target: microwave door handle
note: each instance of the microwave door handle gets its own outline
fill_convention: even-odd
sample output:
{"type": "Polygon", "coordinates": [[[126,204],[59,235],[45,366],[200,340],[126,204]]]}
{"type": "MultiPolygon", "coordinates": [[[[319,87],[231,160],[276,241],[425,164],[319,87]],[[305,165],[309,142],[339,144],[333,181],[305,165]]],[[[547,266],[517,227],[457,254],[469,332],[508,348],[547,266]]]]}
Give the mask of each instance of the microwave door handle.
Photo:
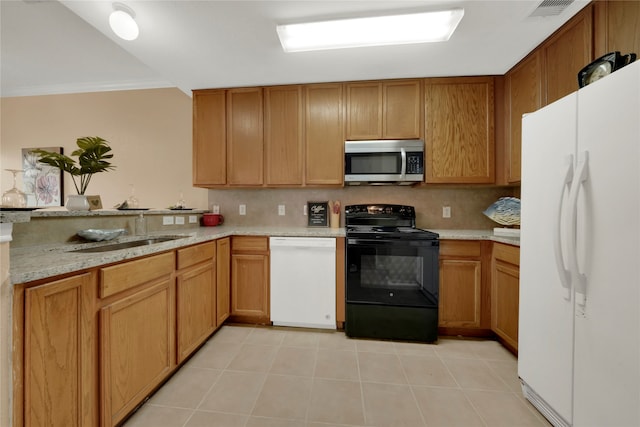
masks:
{"type": "Polygon", "coordinates": [[[401,168],[401,180],[404,180],[406,177],[406,152],[404,148],[401,148],[401,159],[402,163],[401,168]]]}

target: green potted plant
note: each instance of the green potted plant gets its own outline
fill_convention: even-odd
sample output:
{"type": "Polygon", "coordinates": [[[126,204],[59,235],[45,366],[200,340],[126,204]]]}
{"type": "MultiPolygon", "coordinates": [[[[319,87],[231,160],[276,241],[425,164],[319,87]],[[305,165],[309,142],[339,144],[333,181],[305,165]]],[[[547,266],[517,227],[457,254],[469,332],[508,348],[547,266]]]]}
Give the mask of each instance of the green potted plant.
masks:
{"type": "Polygon", "coordinates": [[[40,156],[39,161],[59,169],[70,174],[77,192],[78,196],[68,196],[65,206],[71,210],[89,210],[89,204],[85,195],[87,188],[93,174],[110,170],[116,168],[108,161],[114,156],[111,153],[111,148],[106,140],[100,137],[82,137],[77,139],[76,143],[79,148],[72,152],[70,156],[78,156],[77,163],[74,159],[62,154],[39,149],[32,151],[40,156]]]}

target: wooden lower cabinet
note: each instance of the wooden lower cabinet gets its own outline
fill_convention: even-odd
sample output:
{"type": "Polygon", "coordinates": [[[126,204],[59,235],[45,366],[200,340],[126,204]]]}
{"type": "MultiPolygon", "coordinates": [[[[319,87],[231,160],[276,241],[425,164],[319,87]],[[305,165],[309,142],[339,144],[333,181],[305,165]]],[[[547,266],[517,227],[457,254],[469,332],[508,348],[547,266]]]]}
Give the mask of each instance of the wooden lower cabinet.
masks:
{"type": "Polygon", "coordinates": [[[203,343],[214,331],[216,327],[216,242],[211,242],[177,250],[178,270],[176,277],[176,309],[177,345],[177,363],[181,363],[203,343]]]}
{"type": "Polygon", "coordinates": [[[240,236],[233,236],[232,241],[231,268],[231,311],[230,316],[233,320],[242,322],[264,324],[270,324],[269,279],[269,260],[268,237],[240,236]]]}
{"type": "Polygon", "coordinates": [[[229,317],[231,308],[231,288],[230,284],[231,252],[231,238],[227,237],[216,241],[217,248],[216,265],[216,271],[217,275],[216,284],[216,301],[217,305],[216,314],[216,327],[221,326],[225,320],[229,317]]]}
{"type": "MultiPolygon", "coordinates": [[[[85,273],[26,289],[24,293],[24,426],[98,426],[98,412],[97,343],[96,338],[97,319],[95,307],[96,283],[96,273],[85,273]]],[[[23,425],[17,418],[13,425],[23,425]]]]}
{"type": "Polygon", "coordinates": [[[499,243],[495,243],[493,249],[492,264],[492,275],[491,304],[492,308],[491,319],[492,329],[512,351],[517,352],[518,344],[519,289],[519,247],[499,243]]]}
{"type": "Polygon", "coordinates": [[[139,291],[105,306],[100,313],[101,344],[100,349],[102,394],[101,399],[102,426],[115,426],[163,381],[175,366],[174,289],[172,278],[164,278],[150,286],[146,286],[139,291]]]}
{"type": "Polygon", "coordinates": [[[440,281],[439,304],[439,332],[444,335],[457,335],[484,336],[490,334],[489,311],[489,288],[487,284],[488,262],[490,251],[489,242],[480,241],[441,240],[440,245],[440,263],[439,267],[440,281]]]}

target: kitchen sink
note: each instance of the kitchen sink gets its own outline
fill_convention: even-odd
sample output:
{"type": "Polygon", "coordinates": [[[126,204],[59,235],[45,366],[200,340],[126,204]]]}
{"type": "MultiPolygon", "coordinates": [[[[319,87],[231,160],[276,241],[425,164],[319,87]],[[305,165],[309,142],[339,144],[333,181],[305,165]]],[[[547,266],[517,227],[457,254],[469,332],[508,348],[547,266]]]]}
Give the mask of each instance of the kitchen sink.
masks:
{"type": "Polygon", "coordinates": [[[187,236],[171,236],[169,237],[154,237],[131,241],[104,245],[70,251],[71,252],[82,253],[86,253],[105,252],[144,246],[175,240],[186,237],[187,236]]]}

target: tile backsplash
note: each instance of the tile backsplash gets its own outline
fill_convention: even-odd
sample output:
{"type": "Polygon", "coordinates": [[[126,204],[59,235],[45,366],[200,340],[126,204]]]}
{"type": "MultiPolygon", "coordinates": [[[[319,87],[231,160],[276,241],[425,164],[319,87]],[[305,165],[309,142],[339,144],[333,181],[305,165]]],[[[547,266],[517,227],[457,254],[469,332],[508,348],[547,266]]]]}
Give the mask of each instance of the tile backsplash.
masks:
{"type": "Polygon", "coordinates": [[[303,216],[303,209],[309,201],[328,201],[338,200],[341,204],[341,226],[344,226],[344,206],[354,204],[382,203],[411,205],[416,208],[417,226],[421,228],[442,229],[489,229],[498,225],[481,214],[485,209],[500,197],[513,196],[516,189],[508,187],[435,187],[364,186],[332,189],[238,189],[209,190],[208,198],[210,210],[215,205],[219,206],[220,213],[224,215],[226,225],[307,226],[307,216],[303,216]],[[451,207],[451,218],[442,218],[443,206],[451,207]],[[278,215],[278,205],[285,205],[285,216],[278,215]],[[246,215],[239,215],[239,207],[246,204],[246,215]]]}

